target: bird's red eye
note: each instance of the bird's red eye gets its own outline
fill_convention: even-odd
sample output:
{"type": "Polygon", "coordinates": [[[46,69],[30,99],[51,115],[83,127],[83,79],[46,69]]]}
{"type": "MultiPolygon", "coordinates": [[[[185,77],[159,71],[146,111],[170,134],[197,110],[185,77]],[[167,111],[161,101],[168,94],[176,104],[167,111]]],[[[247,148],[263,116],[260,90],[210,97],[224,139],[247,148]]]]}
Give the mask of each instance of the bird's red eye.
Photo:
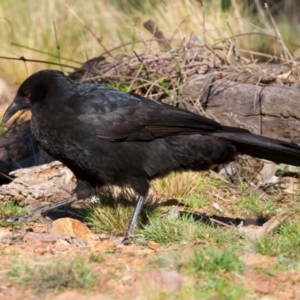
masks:
{"type": "Polygon", "coordinates": [[[31,97],[31,93],[25,93],[24,96],[25,98],[30,99],[31,97]]]}

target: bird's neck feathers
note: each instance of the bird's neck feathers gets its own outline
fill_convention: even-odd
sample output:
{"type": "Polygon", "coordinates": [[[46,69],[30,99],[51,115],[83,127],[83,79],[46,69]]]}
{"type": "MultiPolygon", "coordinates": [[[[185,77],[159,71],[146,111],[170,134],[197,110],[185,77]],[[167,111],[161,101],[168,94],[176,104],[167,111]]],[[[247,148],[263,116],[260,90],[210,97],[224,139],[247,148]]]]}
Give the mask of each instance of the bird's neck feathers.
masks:
{"type": "Polygon", "coordinates": [[[77,92],[77,84],[73,81],[61,73],[55,74],[56,76],[51,77],[48,81],[46,87],[46,93],[44,101],[45,102],[41,105],[43,106],[47,109],[49,109],[53,108],[58,109],[58,107],[63,107],[65,104],[69,99],[71,97],[77,92]]]}

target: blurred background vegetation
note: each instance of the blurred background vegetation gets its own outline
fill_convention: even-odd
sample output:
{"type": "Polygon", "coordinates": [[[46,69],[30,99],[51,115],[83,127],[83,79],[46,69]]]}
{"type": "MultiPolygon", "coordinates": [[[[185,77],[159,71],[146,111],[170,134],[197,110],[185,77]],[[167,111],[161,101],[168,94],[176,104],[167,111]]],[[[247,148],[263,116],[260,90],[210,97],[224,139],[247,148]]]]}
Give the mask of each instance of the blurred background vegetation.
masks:
{"type": "MultiPolygon", "coordinates": [[[[280,58],[282,50],[279,34],[293,56],[297,58],[299,33],[300,29],[300,2],[295,0],[278,0],[268,1],[268,9],[265,8],[265,1],[259,0],[138,0],[57,0],[46,1],[26,0],[1,0],[0,7],[1,43],[0,56],[38,60],[60,63],[75,68],[88,59],[107,53],[107,57],[114,56],[125,51],[143,51],[147,45],[143,41],[151,38],[151,34],[143,28],[143,23],[151,18],[159,26],[167,38],[177,39],[179,46],[183,39],[187,40],[194,34],[201,36],[207,44],[213,44],[235,35],[235,42],[238,49],[243,53],[243,49],[270,54],[280,58]],[[116,48],[112,53],[106,51],[127,43],[127,47],[116,48]],[[137,43],[130,44],[133,40],[137,43]]],[[[55,68],[59,70],[59,66],[52,66],[45,63],[17,61],[5,59],[0,59],[1,76],[16,85],[23,81],[28,74],[44,68],[55,68]]],[[[73,71],[70,67],[63,67],[64,72],[73,71]]]]}

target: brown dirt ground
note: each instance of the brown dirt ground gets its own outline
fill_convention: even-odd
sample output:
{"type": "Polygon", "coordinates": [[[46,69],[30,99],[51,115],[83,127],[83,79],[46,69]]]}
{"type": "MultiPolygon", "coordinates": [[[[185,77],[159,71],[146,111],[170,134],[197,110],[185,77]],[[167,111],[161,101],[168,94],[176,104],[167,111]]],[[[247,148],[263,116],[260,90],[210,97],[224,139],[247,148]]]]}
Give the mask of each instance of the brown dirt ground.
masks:
{"type": "MultiPolygon", "coordinates": [[[[33,299],[53,299],[57,300],[70,299],[88,300],[97,299],[170,299],[150,297],[147,293],[160,290],[165,290],[173,292],[180,291],[182,284],[191,281],[190,277],[177,272],[160,269],[155,263],[160,255],[166,255],[171,254],[175,251],[181,251],[182,255],[194,249],[203,245],[189,244],[165,247],[150,241],[147,247],[133,245],[125,246],[121,244],[121,239],[114,238],[98,240],[100,236],[91,234],[88,246],[83,246],[78,242],[67,242],[60,229],[50,231],[44,224],[32,223],[18,229],[2,228],[1,235],[7,235],[0,244],[0,260],[2,266],[7,266],[15,259],[19,258],[26,259],[41,259],[46,261],[57,258],[66,259],[72,259],[78,257],[90,257],[92,253],[100,255],[103,261],[99,263],[93,263],[93,267],[98,277],[99,282],[95,288],[82,292],[71,288],[58,293],[51,291],[42,295],[31,289],[23,289],[14,285],[13,283],[0,273],[0,299],[4,300],[33,299]]],[[[273,265],[276,258],[254,254],[247,254],[243,259],[247,265],[246,270],[242,275],[236,274],[235,282],[244,286],[251,294],[255,295],[255,299],[300,299],[300,272],[293,270],[277,272],[275,276],[261,271],[273,265]]],[[[60,226],[54,225],[54,228],[68,227],[69,219],[65,218],[56,221],[60,226]]],[[[84,232],[85,225],[78,223],[74,226],[76,232],[84,232]]]]}

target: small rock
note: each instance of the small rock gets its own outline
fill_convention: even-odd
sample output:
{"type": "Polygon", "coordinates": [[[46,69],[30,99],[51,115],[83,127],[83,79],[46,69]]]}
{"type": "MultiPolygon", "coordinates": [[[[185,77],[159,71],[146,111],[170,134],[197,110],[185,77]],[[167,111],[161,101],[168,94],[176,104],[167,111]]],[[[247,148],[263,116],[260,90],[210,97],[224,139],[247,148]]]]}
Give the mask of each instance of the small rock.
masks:
{"type": "Polygon", "coordinates": [[[153,241],[149,241],[148,244],[148,248],[152,250],[157,251],[159,247],[159,245],[157,243],[153,241]]]}
{"type": "Polygon", "coordinates": [[[95,240],[95,236],[86,225],[79,221],[75,219],[69,218],[60,218],[62,219],[55,220],[51,229],[50,228],[50,233],[54,234],[58,234],[62,236],[73,237],[75,237],[82,240],[88,244],[93,244],[95,240]]]}
{"type": "Polygon", "coordinates": [[[272,293],[276,290],[276,285],[273,283],[265,281],[259,281],[255,283],[254,289],[258,292],[263,294],[267,294],[272,293]]]}

